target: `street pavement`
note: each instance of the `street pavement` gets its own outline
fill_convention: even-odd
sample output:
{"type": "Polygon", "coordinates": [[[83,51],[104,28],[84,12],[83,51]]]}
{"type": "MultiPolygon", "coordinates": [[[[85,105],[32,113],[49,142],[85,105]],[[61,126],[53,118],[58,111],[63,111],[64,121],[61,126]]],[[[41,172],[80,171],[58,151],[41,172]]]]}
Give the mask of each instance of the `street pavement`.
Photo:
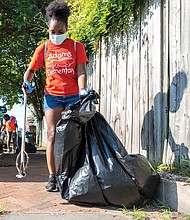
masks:
{"type": "Polygon", "coordinates": [[[0,220],[34,220],[58,220],[62,219],[67,220],[90,220],[88,219],[97,220],[129,220],[132,218],[123,215],[121,210],[117,209],[116,207],[106,206],[87,206],[75,205],[70,203],[66,200],[62,199],[59,192],[47,192],[43,189],[47,182],[48,174],[45,157],[45,151],[37,151],[37,153],[29,154],[29,163],[26,177],[20,179],[16,178],[17,171],[15,165],[16,158],[17,154],[4,154],[0,156],[0,206],[5,206],[5,213],[2,215],[0,215],[0,220]]]}

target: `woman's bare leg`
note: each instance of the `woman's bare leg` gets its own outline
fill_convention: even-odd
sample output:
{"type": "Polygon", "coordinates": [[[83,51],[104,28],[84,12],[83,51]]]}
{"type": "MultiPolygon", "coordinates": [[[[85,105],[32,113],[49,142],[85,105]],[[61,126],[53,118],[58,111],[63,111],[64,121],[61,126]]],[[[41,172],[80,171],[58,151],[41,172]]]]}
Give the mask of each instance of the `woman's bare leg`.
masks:
{"type": "Polygon", "coordinates": [[[12,134],[13,133],[8,131],[7,134],[7,151],[11,152],[10,151],[10,145],[12,134]]]}
{"type": "Polygon", "coordinates": [[[16,132],[12,132],[12,151],[15,152],[16,148],[16,132]]]}
{"type": "Polygon", "coordinates": [[[61,119],[61,114],[64,109],[60,108],[56,108],[54,109],[49,109],[45,111],[45,117],[47,125],[48,133],[48,140],[46,150],[46,155],[47,165],[49,173],[50,174],[56,174],[55,162],[54,157],[54,146],[55,140],[56,126],[57,122],[61,119]]]}

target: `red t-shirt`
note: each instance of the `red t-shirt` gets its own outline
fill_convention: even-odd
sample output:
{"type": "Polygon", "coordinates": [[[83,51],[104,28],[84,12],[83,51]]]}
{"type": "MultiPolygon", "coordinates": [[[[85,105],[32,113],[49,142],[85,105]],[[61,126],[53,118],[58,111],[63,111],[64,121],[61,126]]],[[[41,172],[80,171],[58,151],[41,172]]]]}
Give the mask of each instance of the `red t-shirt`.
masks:
{"type": "Polygon", "coordinates": [[[44,62],[44,44],[42,44],[37,47],[30,63],[30,68],[36,71],[40,68],[45,65],[46,71],[46,78],[45,93],[57,96],[65,96],[78,94],[79,90],[78,88],[77,65],[88,62],[84,46],[81,42],[76,42],[76,52],[74,46],[74,40],[68,38],[60,45],[54,45],[49,39],[47,42],[46,58],[46,62],[44,62]]]}

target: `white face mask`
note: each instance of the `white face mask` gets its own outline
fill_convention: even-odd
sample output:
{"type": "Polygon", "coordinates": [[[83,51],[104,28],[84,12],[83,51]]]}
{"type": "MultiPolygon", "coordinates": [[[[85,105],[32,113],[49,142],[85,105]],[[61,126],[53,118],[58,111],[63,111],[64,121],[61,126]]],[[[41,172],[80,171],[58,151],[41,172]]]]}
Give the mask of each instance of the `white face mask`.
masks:
{"type": "Polygon", "coordinates": [[[52,43],[56,45],[59,45],[65,41],[67,37],[66,36],[66,32],[65,34],[57,35],[49,35],[49,38],[52,43]]]}

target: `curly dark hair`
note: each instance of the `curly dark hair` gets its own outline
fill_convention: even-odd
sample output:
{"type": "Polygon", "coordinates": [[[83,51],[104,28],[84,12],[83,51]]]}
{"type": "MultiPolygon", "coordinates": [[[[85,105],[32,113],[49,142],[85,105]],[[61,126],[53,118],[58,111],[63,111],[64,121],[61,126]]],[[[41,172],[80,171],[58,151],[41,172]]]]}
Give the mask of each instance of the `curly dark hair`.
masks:
{"type": "Polygon", "coordinates": [[[48,23],[53,19],[58,20],[64,22],[67,26],[68,24],[68,18],[70,14],[70,9],[67,5],[67,3],[63,0],[61,1],[55,0],[53,1],[47,6],[46,11],[46,17],[48,21],[48,23]]]}

